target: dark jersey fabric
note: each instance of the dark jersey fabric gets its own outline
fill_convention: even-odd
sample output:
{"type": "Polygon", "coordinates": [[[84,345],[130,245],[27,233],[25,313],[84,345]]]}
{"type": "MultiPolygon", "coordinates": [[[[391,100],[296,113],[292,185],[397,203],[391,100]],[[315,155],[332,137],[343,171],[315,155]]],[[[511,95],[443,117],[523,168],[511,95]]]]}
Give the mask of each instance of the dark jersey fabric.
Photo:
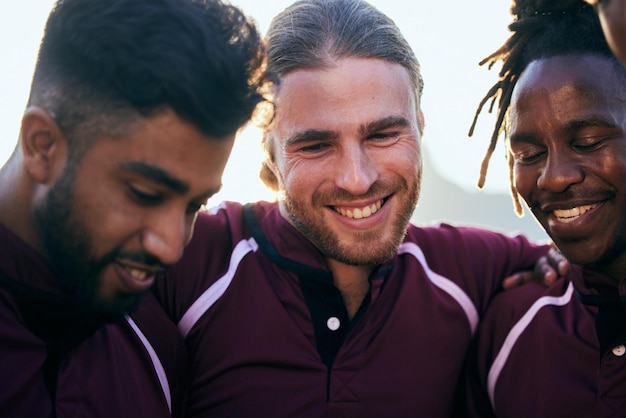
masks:
{"type": "Polygon", "coordinates": [[[45,262],[37,253],[9,231],[0,226],[0,381],[0,417],[57,418],[170,417],[170,405],[176,416],[183,405],[186,364],[186,351],[180,334],[150,293],[142,299],[132,317],[101,318],[77,306],[76,301],[61,288],[45,262]]]}
{"type": "Polygon", "coordinates": [[[498,417],[626,417],[626,325],[623,302],[626,298],[626,281],[622,280],[618,286],[610,277],[573,265],[570,274],[548,288],[532,284],[499,295],[490,307],[479,330],[477,353],[472,355],[476,361],[470,371],[468,386],[473,393],[469,403],[472,416],[481,417],[495,416],[492,404],[498,417]],[[608,312],[600,315],[599,310],[608,312]]]}
{"type": "Polygon", "coordinates": [[[355,317],[349,321],[341,298],[322,254],[281,216],[275,203],[260,202],[245,208],[235,203],[227,203],[210,215],[200,215],[193,236],[181,263],[169,270],[167,279],[156,287],[158,295],[186,337],[193,363],[189,404],[191,417],[361,417],[446,417],[452,412],[455,391],[468,345],[479,316],[497,289],[502,278],[516,270],[530,267],[547,248],[531,246],[523,237],[512,238],[476,229],[447,226],[424,228],[410,227],[405,240],[392,260],[376,269],[370,277],[371,291],[355,317]]]}

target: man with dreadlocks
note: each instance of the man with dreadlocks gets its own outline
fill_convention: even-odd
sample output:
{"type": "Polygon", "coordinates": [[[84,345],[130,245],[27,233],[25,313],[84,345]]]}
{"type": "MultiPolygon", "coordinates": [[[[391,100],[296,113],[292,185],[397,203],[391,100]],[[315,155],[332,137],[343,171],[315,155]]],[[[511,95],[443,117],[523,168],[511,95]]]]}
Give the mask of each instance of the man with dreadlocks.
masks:
{"type": "Polygon", "coordinates": [[[503,64],[498,83],[493,87],[481,105],[490,99],[499,100],[498,117],[490,148],[491,153],[501,132],[507,141],[513,192],[521,197],[561,251],[573,264],[568,275],[547,288],[528,285],[495,298],[483,320],[477,336],[476,361],[470,369],[470,408],[477,417],[603,417],[626,416],[626,226],[626,70],[611,52],[594,9],[581,0],[544,1],[517,1],[511,9],[515,19],[510,28],[513,34],[498,51],[485,60],[492,65],[501,59],[503,64]]]}

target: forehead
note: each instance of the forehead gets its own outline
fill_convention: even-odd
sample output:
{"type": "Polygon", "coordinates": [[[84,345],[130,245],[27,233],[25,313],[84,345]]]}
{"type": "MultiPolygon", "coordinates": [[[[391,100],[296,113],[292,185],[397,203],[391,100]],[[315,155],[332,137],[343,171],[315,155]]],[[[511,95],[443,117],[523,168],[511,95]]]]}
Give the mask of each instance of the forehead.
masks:
{"type": "Polygon", "coordinates": [[[588,113],[597,110],[605,111],[609,109],[623,111],[626,100],[626,89],[623,76],[618,75],[614,62],[608,58],[597,55],[578,55],[553,57],[532,61],[522,74],[514,90],[511,101],[511,111],[512,127],[522,116],[532,114],[536,117],[546,116],[546,109],[553,117],[566,118],[579,113],[588,113]]]}
{"type": "Polygon", "coordinates": [[[412,121],[417,121],[416,112],[416,101],[408,71],[401,65],[378,59],[344,58],[326,68],[314,69],[299,69],[286,74],[282,79],[276,97],[276,116],[272,130],[280,132],[279,136],[290,135],[295,131],[308,129],[347,130],[369,122],[391,116],[400,116],[412,121]]]}

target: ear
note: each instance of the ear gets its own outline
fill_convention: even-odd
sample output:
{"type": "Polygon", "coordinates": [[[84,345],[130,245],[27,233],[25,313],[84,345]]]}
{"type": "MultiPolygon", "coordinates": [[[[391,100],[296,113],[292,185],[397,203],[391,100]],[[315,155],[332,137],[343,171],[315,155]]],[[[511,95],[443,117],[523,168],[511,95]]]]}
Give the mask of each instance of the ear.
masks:
{"type": "Polygon", "coordinates": [[[274,161],[264,160],[259,175],[263,183],[271,190],[278,193],[280,186],[278,181],[277,170],[274,161]]]}
{"type": "Polygon", "coordinates": [[[260,178],[265,185],[272,191],[277,192],[280,190],[279,177],[280,173],[274,159],[274,152],[273,148],[274,142],[271,132],[268,130],[263,133],[262,142],[262,147],[264,151],[265,157],[264,161],[262,163],[261,169],[259,173],[260,178]]]}
{"type": "Polygon", "coordinates": [[[39,183],[47,183],[54,180],[55,176],[65,164],[67,155],[67,143],[58,126],[52,118],[45,110],[35,107],[29,107],[23,115],[20,135],[21,149],[23,154],[24,162],[26,168],[33,180],[39,183]]]}

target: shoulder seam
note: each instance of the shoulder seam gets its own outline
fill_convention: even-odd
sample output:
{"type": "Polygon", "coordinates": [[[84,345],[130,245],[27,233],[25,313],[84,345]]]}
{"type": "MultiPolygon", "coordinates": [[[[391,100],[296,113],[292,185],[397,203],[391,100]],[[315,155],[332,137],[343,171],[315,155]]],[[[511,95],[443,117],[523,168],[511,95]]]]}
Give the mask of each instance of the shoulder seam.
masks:
{"type": "Polygon", "coordinates": [[[229,286],[243,258],[250,252],[257,252],[258,246],[253,237],[248,239],[240,241],[235,247],[232,252],[228,270],[224,275],[217,280],[197,298],[183,315],[177,325],[179,331],[185,339],[195,324],[201,317],[224,293],[229,286]]]}
{"type": "Polygon", "coordinates": [[[464,311],[469,324],[471,335],[475,333],[479,320],[478,312],[471,299],[464,290],[450,279],[431,270],[421,249],[416,243],[406,242],[399,247],[398,254],[407,253],[413,255],[423,267],[429,280],[436,286],[454,298],[464,311]]]}

